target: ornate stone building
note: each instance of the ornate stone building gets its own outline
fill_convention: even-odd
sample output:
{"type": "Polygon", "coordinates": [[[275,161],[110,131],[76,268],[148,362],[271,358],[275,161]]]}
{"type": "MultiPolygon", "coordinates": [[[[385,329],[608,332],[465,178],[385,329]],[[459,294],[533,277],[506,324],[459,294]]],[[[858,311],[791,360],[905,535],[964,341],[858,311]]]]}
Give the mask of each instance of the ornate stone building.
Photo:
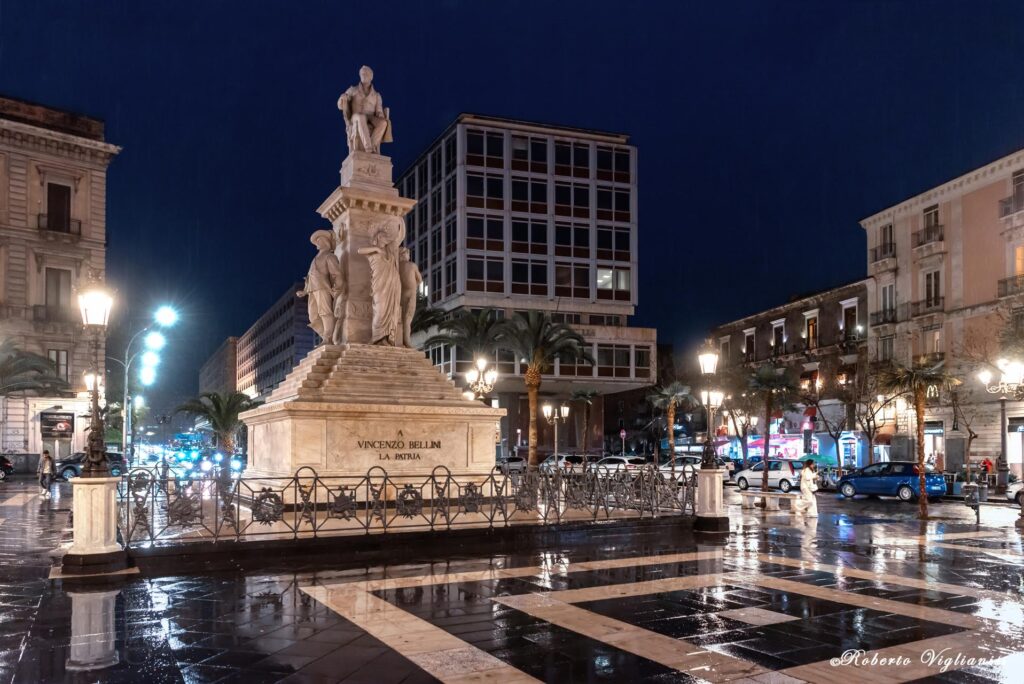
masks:
{"type": "MultiPolygon", "coordinates": [[[[719,369],[725,371],[742,365],[752,369],[766,365],[788,369],[796,375],[802,392],[819,385],[820,370],[840,374],[845,382],[852,382],[857,371],[865,371],[867,332],[867,280],[860,280],[827,290],[793,297],[789,302],[716,327],[709,334],[720,352],[719,369]]],[[[787,440],[796,444],[805,441],[791,456],[800,456],[809,445],[818,453],[840,458],[846,468],[867,464],[866,444],[852,424],[841,439],[838,451],[835,441],[805,406],[798,406],[795,410],[782,413],[771,422],[772,440],[780,454],[787,454],[787,440]],[[809,442],[812,438],[817,440],[816,446],[809,442]]],[[[822,409],[835,426],[840,424],[834,413],[847,410],[836,402],[822,402],[822,409]]],[[[726,420],[725,424],[730,431],[732,427],[726,420]]]]}
{"type": "Polygon", "coordinates": [[[30,467],[44,447],[59,456],[84,448],[87,406],[83,375],[92,365],[89,342],[84,336],[75,296],[76,287],[91,273],[102,278],[105,272],[107,167],[120,148],[104,141],[104,123],[96,118],[0,96],[0,338],[12,339],[19,348],[50,358],[58,374],[69,382],[70,390],[57,396],[35,396],[23,392],[0,398],[0,450],[13,455],[23,469],[30,467]]]}
{"type": "Polygon", "coordinates": [[[968,424],[978,436],[972,445],[972,462],[987,457],[995,461],[1005,446],[1008,465],[1018,476],[1024,475],[1024,402],[1007,401],[1005,422],[1001,418],[999,395],[987,393],[976,375],[986,365],[978,360],[984,355],[998,356],[994,347],[1001,330],[1014,321],[1019,327],[1024,315],[1024,150],[1020,150],[902,201],[861,221],[867,237],[867,263],[869,275],[870,347],[877,358],[902,363],[941,363],[964,382],[958,393],[965,411],[955,418],[948,399],[935,396],[926,413],[926,452],[944,458],[947,468],[958,469],[964,460],[968,424]]]}

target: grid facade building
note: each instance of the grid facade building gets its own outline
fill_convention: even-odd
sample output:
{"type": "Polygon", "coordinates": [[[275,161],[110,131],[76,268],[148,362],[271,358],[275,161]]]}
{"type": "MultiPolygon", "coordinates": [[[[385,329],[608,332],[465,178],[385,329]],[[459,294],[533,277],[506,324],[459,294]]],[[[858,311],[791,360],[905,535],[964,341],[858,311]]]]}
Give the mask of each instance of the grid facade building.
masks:
{"type": "Polygon", "coordinates": [[[236,391],[237,383],[237,337],[228,337],[201,367],[199,375],[199,393],[213,392],[218,393],[230,393],[236,391]]]}
{"type": "MultiPolygon", "coordinates": [[[[49,397],[22,391],[0,398],[0,451],[12,454],[19,468],[34,467],[35,458],[46,447],[57,457],[84,449],[89,408],[83,376],[94,365],[88,337],[84,334],[74,292],[91,275],[103,279],[106,265],[106,169],[120,148],[105,141],[103,122],[92,117],[0,96],[0,339],[12,341],[17,348],[51,359],[55,372],[69,383],[69,390],[49,397]]],[[[103,354],[101,346],[99,371],[103,373],[103,354]]]]}
{"type": "Polygon", "coordinates": [[[306,300],[295,296],[303,287],[303,282],[296,282],[236,341],[236,389],[254,398],[264,399],[316,345],[317,339],[309,324],[306,300]]]}
{"type": "MultiPolygon", "coordinates": [[[[401,195],[418,200],[407,216],[407,244],[424,277],[424,290],[432,306],[448,311],[489,307],[504,313],[543,309],[583,334],[597,365],[555,363],[541,391],[565,399],[572,390],[587,387],[607,394],[652,384],[656,375],[656,331],[626,325],[637,304],[637,195],[636,150],[624,135],[463,113],[417,159],[396,181],[401,195]]],[[[509,415],[505,427],[506,446],[512,445],[525,430],[521,392],[523,366],[510,354],[496,352],[495,362],[501,378],[496,393],[509,415]]],[[[474,360],[441,346],[426,350],[436,365],[449,375],[461,377],[474,360]]],[[[599,430],[585,440],[568,430],[568,447],[600,444],[599,430]]]]}

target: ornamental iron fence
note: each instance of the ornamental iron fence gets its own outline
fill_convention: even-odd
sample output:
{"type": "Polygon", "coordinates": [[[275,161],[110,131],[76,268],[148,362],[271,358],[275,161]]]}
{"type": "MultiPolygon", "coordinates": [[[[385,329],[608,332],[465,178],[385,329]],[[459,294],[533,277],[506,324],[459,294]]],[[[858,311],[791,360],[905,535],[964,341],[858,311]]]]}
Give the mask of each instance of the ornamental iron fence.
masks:
{"type": "Polygon", "coordinates": [[[127,548],[200,542],[300,539],[336,536],[553,524],[695,514],[695,479],[682,471],[667,474],[650,465],[634,470],[589,469],[584,471],[532,470],[522,473],[503,473],[496,468],[486,475],[455,475],[441,465],[427,475],[391,474],[377,466],[360,476],[322,476],[310,467],[300,468],[292,477],[210,477],[160,476],[156,469],[134,468],[126,474],[118,488],[120,533],[127,548]]]}

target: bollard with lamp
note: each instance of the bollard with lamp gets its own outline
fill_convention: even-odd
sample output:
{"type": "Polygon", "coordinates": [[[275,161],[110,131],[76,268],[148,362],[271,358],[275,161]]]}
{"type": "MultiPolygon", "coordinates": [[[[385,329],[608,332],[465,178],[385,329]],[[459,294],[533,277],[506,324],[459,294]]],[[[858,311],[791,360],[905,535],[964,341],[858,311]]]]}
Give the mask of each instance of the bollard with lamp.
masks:
{"type": "MultiPolygon", "coordinates": [[[[725,512],[724,499],[724,471],[718,467],[714,444],[714,413],[721,405],[724,398],[723,392],[709,389],[701,392],[701,398],[707,412],[707,430],[701,464],[697,474],[697,519],[694,525],[694,531],[719,534],[727,534],[729,530],[729,520],[725,512]]],[[[705,380],[710,383],[716,373],[719,356],[710,341],[698,357],[701,373],[705,380]]]]}
{"type": "Polygon", "coordinates": [[[61,576],[100,574],[123,569],[126,565],[126,553],[117,541],[117,517],[118,507],[116,491],[121,477],[111,477],[104,444],[105,427],[99,404],[102,365],[99,352],[114,300],[100,282],[95,279],[84,286],[77,296],[85,329],[92,339],[93,371],[85,377],[91,396],[91,417],[84,465],[80,476],[72,481],[73,501],[73,543],[62,559],[61,576]]]}

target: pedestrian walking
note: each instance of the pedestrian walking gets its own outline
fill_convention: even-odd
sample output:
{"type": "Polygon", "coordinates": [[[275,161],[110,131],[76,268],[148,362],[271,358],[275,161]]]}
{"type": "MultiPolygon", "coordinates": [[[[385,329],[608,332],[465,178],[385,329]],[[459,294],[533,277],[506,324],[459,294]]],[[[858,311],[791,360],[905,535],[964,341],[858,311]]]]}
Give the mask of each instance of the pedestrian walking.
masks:
{"type": "Polygon", "coordinates": [[[54,462],[50,453],[48,450],[44,450],[38,464],[37,473],[39,484],[42,490],[42,496],[47,499],[51,498],[50,490],[54,476],[54,462]]]}
{"type": "Polygon", "coordinates": [[[815,491],[816,492],[818,488],[817,479],[818,479],[816,462],[811,459],[807,459],[801,471],[800,484],[800,493],[798,498],[794,502],[796,512],[811,517],[818,517],[817,506],[815,491]]]}

